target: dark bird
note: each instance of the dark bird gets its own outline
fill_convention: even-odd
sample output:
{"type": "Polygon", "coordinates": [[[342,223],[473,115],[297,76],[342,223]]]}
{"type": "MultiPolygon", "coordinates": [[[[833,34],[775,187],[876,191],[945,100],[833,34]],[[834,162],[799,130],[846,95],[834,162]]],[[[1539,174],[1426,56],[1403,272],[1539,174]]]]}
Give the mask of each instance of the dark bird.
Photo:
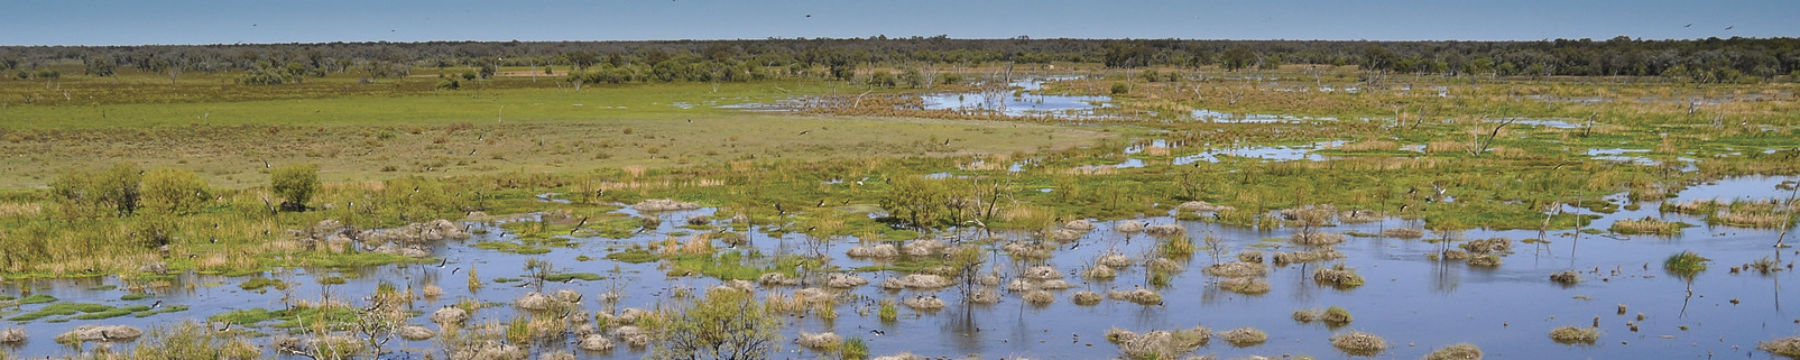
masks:
{"type": "Polygon", "coordinates": [[[821,199],[816,207],[821,207],[825,206],[827,200],[821,199]]]}
{"type": "Polygon", "coordinates": [[[230,322],[225,322],[225,326],[221,329],[220,328],[219,332],[225,332],[229,331],[234,323],[230,322]]]}
{"type": "Polygon", "coordinates": [[[218,238],[217,240],[216,236],[214,236],[210,238],[210,243],[216,244],[217,242],[218,244],[218,238]]]}
{"type": "Polygon", "coordinates": [[[159,300],[155,302],[149,307],[152,309],[156,309],[160,307],[163,301],[159,300]]]}
{"type": "Polygon", "coordinates": [[[801,135],[806,135],[811,132],[809,131],[811,130],[803,130],[803,131],[798,134],[801,135]]]}
{"type": "Polygon", "coordinates": [[[1735,26],[1728,26],[1724,29],[1726,30],[1730,30],[1734,29],[1735,26]]]}
{"type": "Polygon", "coordinates": [[[810,14],[806,14],[805,16],[806,18],[810,18],[813,16],[810,14]]]}
{"type": "Polygon", "coordinates": [[[457,273],[460,269],[460,267],[456,268],[453,268],[452,273],[453,275],[457,273]]]}
{"type": "Polygon", "coordinates": [[[476,150],[477,149],[471,149],[468,155],[468,156],[472,156],[475,154],[476,150]]]}
{"type": "Polygon", "coordinates": [[[686,119],[687,122],[691,124],[692,122],[693,124],[693,120],[691,119],[686,119]]]}
{"type": "Polygon", "coordinates": [[[781,207],[782,206],[778,203],[774,205],[774,206],[778,212],[779,215],[785,215],[785,210],[781,207]]]}
{"type": "Polygon", "coordinates": [[[445,259],[442,259],[439,265],[436,266],[439,268],[441,268],[446,267],[448,259],[447,258],[443,258],[445,259]]]}
{"type": "Polygon", "coordinates": [[[581,227],[584,226],[588,219],[589,218],[585,217],[568,233],[571,235],[580,230],[581,227]]]}
{"type": "Polygon", "coordinates": [[[951,140],[950,139],[946,139],[942,144],[944,146],[948,146],[951,140]]]}
{"type": "Polygon", "coordinates": [[[1691,23],[1684,25],[1684,28],[1690,28],[1694,25],[1691,23]]]}
{"type": "Polygon", "coordinates": [[[873,335],[880,336],[885,335],[885,331],[877,329],[874,329],[870,331],[873,335]]]}
{"type": "Polygon", "coordinates": [[[265,168],[272,168],[272,164],[264,160],[265,168]]]}

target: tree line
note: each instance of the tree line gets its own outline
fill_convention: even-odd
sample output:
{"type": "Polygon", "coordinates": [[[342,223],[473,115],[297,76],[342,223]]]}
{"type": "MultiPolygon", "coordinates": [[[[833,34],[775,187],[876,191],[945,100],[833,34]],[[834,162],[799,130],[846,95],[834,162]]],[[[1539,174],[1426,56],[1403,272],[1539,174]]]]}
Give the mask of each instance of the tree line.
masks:
{"type": "Polygon", "coordinates": [[[1713,38],[1689,40],[1565,39],[1538,41],[1378,41],[1010,39],[954,39],[938,36],[902,38],[719,40],[554,42],[460,42],[98,46],[0,46],[0,69],[20,77],[41,75],[46,67],[78,64],[87,76],[109,76],[123,68],[169,75],[172,79],[184,72],[244,72],[255,83],[284,83],[327,74],[352,74],[368,78],[407,76],[414,68],[502,66],[563,69],[561,75],[588,82],[657,81],[734,81],[796,73],[817,67],[829,69],[825,76],[846,78],[860,66],[972,65],[990,63],[1037,64],[1059,62],[1101,63],[1113,68],[1218,66],[1228,70],[1275,68],[1284,64],[1356,66],[1373,71],[1440,75],[1641,76],[1680,76],[1702,81],[1738,81],[1800,73],[1800,38],[1713,38]]]}

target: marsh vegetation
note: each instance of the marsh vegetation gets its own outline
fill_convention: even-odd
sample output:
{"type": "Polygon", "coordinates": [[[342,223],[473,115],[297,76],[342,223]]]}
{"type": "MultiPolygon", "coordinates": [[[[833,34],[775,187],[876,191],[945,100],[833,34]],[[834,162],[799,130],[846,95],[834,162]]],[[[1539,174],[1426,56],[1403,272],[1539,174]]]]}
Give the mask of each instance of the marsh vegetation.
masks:
{"type": "MultiPolygon", "coordinates": [[[[0,350],[11,356],[182,358],[884,358],[983,356],[1167,358],[1191,355],[1482,358],[1482,347],[1513,357],[1703,357],[1713,345],[1767,350],[1752,356],[1792,356],[1793,328],[1749,326],[1781,315],[1780,286],[1797,255],[1785,242],[1800,204],[1800,106],[1790,65],[1693,63],[1683,67],[1612,69],[1473,60],[1437,61],[1415,43],[1305,44],[1301,48],[1355,47],[1343,61],[1246,44],[1044,41],[1018,45],[1049,57],[1025,62],[980,51],[929,61],[955,52],[883,53],[916,40],[858,42],[795,53],[787,41],[606,45],[601,53],[570,49],[550,55],[404,60],[357,57],[299,65],[277,46],[245,46],[246,57],[150,66],[191,48],[149,48],[147,55],[81,48],[82,59],[35,49],[2,49],[7,67],[27,73],[0,82],[0,318],[0,350]],[[107,58],[135,64],[86,74],[87,64],[107,58]]],[[[1647,44],[1655,48],[1775,52],[1756,42],[1647,44]]],[[[1609,44],[1582,51],[1635,53],[1641,49],[1609,44]]]]}

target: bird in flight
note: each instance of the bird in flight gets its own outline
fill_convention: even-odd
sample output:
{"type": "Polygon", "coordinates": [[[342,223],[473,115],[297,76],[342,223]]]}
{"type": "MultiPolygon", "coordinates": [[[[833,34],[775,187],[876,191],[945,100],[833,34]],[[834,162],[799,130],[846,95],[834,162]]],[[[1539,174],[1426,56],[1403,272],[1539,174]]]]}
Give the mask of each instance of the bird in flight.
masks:
{"type": "Polygon", "coordinates": [[[805,16],[806,18],[810,18],[813,16],[810,14],[806,14],[805,16]]]}
{"type": "Polygon", "coordinates": [[[1684,25],[1684,28],[1691,28],[1693,24],[1691,23],[1684,25]]]}
{"type": "Polygon", "coordinates": [[[1724,29],[1727,30],[1731,30],[1736,26],[1728,26],[1724,29]]]}

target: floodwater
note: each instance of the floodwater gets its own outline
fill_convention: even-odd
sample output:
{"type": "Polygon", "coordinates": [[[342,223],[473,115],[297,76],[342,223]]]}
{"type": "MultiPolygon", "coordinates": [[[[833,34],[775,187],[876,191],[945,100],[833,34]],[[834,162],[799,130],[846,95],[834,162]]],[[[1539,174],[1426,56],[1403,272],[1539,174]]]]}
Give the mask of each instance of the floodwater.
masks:
{"type": "Polygon", "coordinates": [[[1317,121],[1337,121],[1336,117],[1324,116],[1320,117],[1304,116],[1285,114],[1227,113],[1204,109],[1191,110],[1189,115],[1192,119],[1221,123],[1303,123],[1317,121]]]}
{"type": "MultiPolygon", "coordinates": [[[[1706,226],[1700,217],[1657,213],[1653,202],[1636,210],[1606,214],[1586,227],[1602,230],[1618,219],[1653,217],[1696,224],[1675,237],[1598,235],[1552,230],[1541,245],[1517,242],[1498,268],[1488,269],[1426,258],[1443,246],[1422,240],[1353,236],[1337,247],[1368,284],[1347,291],[1319,285],[1306,277],[1323,263],[1276,266],[1267,277],[1273,290],[1264,295],[1242,295],[1218,290],[1215,278],[1200,271],[1214,260],[1202,250],[1161,290],[1165,306],[1145,306],[1109,299],[1096,306],[1076,306],[1068,299],[1075,291],[1150,288],[1142,261],[1156,244],[1155,239],[1112,231],[1117,222],[1102,222],[1079,240],[1061,245],[1051,260],[1017,263],[997,251],[989,263],[1009,276],[1035,265],[1056,266],[1076,288],[1056,292],[1057,302],[1042,307],[1025,304],[1016,293],[1006,293],[998,305],[964,305],[955,287],[937,291],[885,291],[874,285],[896,273],[862,273],[872,284],[849,291],[855,299],[875,299],[938,295],[952,305],[937,313],[918,313],[902,307],[900,321],[885,325],[876,318],[872,300],[841,301],[836,320],[787,318],[785,333],[832,331],[846,337],[863,337],[875,355],[908,351],[923,355],[1083,359],[1115,356],[1117,348],[1102,338],[1112,326],[1139,331],[1207,326],[1219,331],[1248,325],[1266,331],[1271,338],[1263,345],[1239,349],[1217,339],[1197,352],[1229,358],[1252,355],[1306,354],[1323,358],[1346,358],[1327,341],[1332,334],[1352,329],[1384,336],[1391,348],[1376,358],[1418,358],[1436,347],[1463,342],[1477,344],[1492,358],[1772,358],[1753,348],[1757,342],[1800,333],[1800,306],[1793,293],[1783,300],[1781,283],[1796,281],[1790,269],[1763,276],[1748,270],[1734,274],[1727,269],[1768,256],[1786,266],[1800,253],[1773,247],[1775,231],[1706,226]],[[1689,249],[1713,260],[1710,268],[1688,283],[1661,271],[1662,258],[1689,249]],[[1140,262],[1110,281],[1091,281],[1072,274],[1107,253],[1124,254],[1140,262]],[[1329,306],[1348,308],[1356,320],[1342,330],[1291,321],[1290,311],[1329,306]],[[1559,345],[1546,338],[1552,327],[1589,325],[1599,316],[1602,336],[1594,346],[1559,345]],[[1548,280],[1550,273],[1578,269],[1584,281],[1564,287],[1548,280]],[[1625,316],[1615,314],[1620,303],[1629,307],[1625,316]],[[1633,333],[1626,322],[1635,322],[1641,329],[1633,333]]],[[[429,311],[466,297],[505,305],[532,289],[491,281],[477,292],[466,288],[466,271],[477,268],[484,280],[502,277],[524,278],[526,259],[548,260],[561,272],[593,272],[609,279],[546,284],[545,290],[571,289],[593,296],[618,285],[624,296],[618,306],[648,308],[683,301],[667,297],[672,286],[702,291],[720,283],[712,278],[669,278],[653,264],[616,263],[602,258],[613,249],[665,239],[687,215],[713,213],[708,209],[644,215],[664,218],[658,229],[625,239],[579,238],[574,248],[557,248],[543,255],[518,255],[472,248],[473,243],[511,239],[503,230],[488,223],[474,224],[490,232],[434,249],[448,264],[380,266],[355,272],[347,284],[329,286],[335,299],[360,299],[384,281],[403,288],[442,287],[446,296],[417,303],[423,313],[411,321],[431,328],[429,311]]],[[[13,282],[0,291],[15,296],[25,290],[69,301],[125,306],[155,302],[192,307],[188,311],[146,317],[23,323],[32,338],[14,354],[57,355],[72,351],[49,340],[56,334],[87,324],[127,324],[147,328],[239,309],[280,308],[284,291],[252,292],[238,289],[239,278],[188,274],[180,277],[174,286],[137,301],[118,301],[124,290],[92,290],[99,285],[123,285],[115,278],[13,282]]],[[[1267,231],[1175,219],[1161,213],[1140,220],[1152,224],[1181,223],[1192,237],[1216,236],[1226,244],[1225,262],[1238,250],[1291,251],[1298,247],[1283,241],[1294,229],[1267,231]]],[[[1744,177],[1691,187],[1669,200],[1779,198],[1788,193],[1774,186],[1796,177],[1744,177]]],[[[324,292],[317,280],[345,274],[325,270],[279,269],[267,275],[295,285],[286,293],[298,299],[316,299],[324,292]]],[[[809,254],[801,234],[773,237],[754,231],[750,243],[765,255],[809,254]]],[[[1418,222],[1391,218],[1380,222],[1334,225],[1329,232],[1380,233],[1383,228],[1419,226],[1418,222]]],[[[1448,236],[1463,239],[1502,237],[1518,240],[1540,237],[1536,230],[1489,231],[1474,230],[1448,236]]],[[[833,265],[848,269],[878,262],[845,257],[849,243],[841,241],[823,251],[833,265]]],[[[421,358],[437,344],[396,340],[403,351],[387,358],[421,358]]],[[[472,322],[503,321],[514,316],[513,307],[503,305],[479,310],[472,322]]],[[[586,358],[639,358],[645,353],[622,346],[608,353],[577,353],[586,358]]],[[[951,242],[974,237],[973,232],[952,231],[938,236],[951,242]]],[[[806,357],[791,343],[779,357],[806,357]]],[[[1023,234],[997,234],[1004,238],[1029,241],[1023,234]]],[[[1425,239],[1446,237],[1428,230],[1425,239]]],[[[30,311],[44,305],[27,305],[18,310],[30,311]]],[[[593,299],[585,307],[600,310],[593,299]]]]}
{"type": "Polygon", "coordinates": [[[972,93],[940,93],[921,95],[924,110],[944,110],[982,112],[995,112],[1013,117],[1036,116],[1046,116],[1055,118],[1074,119],[1099,117],[1098,109],[1112,106],[1110,96],[1045,95],[1026,92],[1020,92],[1016,94],[1002,93],[972,93]]]}

